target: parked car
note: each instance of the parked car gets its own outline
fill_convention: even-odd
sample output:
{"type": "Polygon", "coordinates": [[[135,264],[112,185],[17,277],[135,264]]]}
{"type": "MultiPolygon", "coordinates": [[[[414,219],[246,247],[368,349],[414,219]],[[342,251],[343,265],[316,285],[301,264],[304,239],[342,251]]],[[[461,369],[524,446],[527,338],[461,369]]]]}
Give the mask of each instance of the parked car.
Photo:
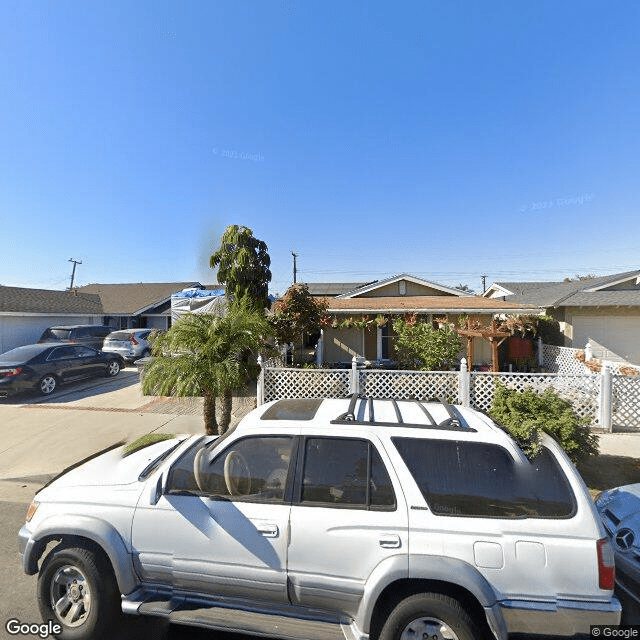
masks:
{"type": "Polygon", "coordinates": [[[92,348],[81,345],[62,345],[55,343],[46,343],[21,346],[0,355],[0,397],[6,397],[23,391],[36,390],[45,395],[50,395],[61,384],[82,378],[101,375],[116,376],[125,363],[118,354],[107,354],[92,348]]]}
{"type": "Polygon", "coordinates": [[[109,353],[118,353],[125,361],[132,362],[140,358],[149,356],[151,353],[151,343],[147,340],[153,329],[142,328],[144,329],[127,329],[112,332],[105,338],[102,350],[109,353]]]}
{"type": "Polygon", "coordinates": [[[105,325],[72,325],[68,326],[56,326],[50,327],[44,331],[37,343],[59,342],[75,344],[81,344],[98,350],[102,349],[103,343],[106,336],[113,331],[113,328],[105,325]]]}
{"type": "Polygon", "coordinates": [[[506,640],[509,633],[547,634],[556,637],[589,634],[590,625],[619,623],[620,605],[614,594],[613,552],[588,491],[571,462],[555,441],[545,437],[541,454],[530,463],[513,440],[481,412],[442,403],[354,398],[279,400],[256,408],[225,436],[182,436],[156,443],[127,456],[117,447],[67,471],[36,494],[18,538],[22,565],[27,574],[38,574],[37,595],[42,618],[61,625],[63,638],[115,637],[127,614],[162,616],[172,622],[243,633],[302,640],[406,640],[414,638],[506,640]]]}
{"type": "Polygon", "coordinates": [[[596,506],[603,520],[604,526],[610,538],[614,550],[616,566],[616,590],[624,605],[623,621],[628,624],[638,624],[640,620],[640,484],[632,484],[601,492],[596,501],[596,506]]]}

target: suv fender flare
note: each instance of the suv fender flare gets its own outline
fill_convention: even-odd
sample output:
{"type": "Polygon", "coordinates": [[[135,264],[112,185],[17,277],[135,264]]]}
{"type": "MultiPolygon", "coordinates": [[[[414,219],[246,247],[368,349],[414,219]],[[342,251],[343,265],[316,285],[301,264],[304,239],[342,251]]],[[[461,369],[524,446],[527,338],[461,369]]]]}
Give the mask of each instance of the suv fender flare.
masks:
{"type": "Polygon", "coordinates": [[[121,593],[126,594],[134,590],[138,583],[131,560],[131,556],[122,537],[112,525],[101,519],[89,516],[76,515],[56,516],[49,517],[42,521],[27,543],[23,558],[23,568],[27,574],[32,575],[38,573],[38,560],[44,549],[44,541],[66,537],[89,540],[100,548],[107,556],[113,568],[117,583],[121,593]]]}
{"type": "Polygon", "coordinates": [[[406,579],[438,581],[462,588],[473,595],[485,611],[488,624],[497,638],[506,638],[506,625],[499,607],[496,595],[490,584],[477,568],[460,559],[432,555],[411,556],[409,569],[407,556],[397,556],[380,563],[368,578],[361,603],[356,616],[356,624],[368,634],[375,607],[383,591],[395,581],[406,579]]]}

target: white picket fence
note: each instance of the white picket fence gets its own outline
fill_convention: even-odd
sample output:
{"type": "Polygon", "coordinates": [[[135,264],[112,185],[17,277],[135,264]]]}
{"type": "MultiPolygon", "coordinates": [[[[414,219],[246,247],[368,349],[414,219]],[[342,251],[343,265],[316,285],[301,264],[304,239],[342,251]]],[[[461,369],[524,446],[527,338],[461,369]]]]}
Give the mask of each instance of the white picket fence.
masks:
{"type": "Polygon", "coordinates": [[[263,366],[258,380],[257,397],[258,404],[282,398],[343,397],[358,393],[366,397],[428,400],[434,398],[444,398],[450,402],[488,411],[491,407],[498,380],[507,387],[521,391],[529,388],[540,394],[551,387],[562,397],[570,402],[577,415],[589,418],[592,424],[611,432],[613,427],[640,428],[640,376],[625,376],[613,373],[610,368],[604,367],[600,373],[593,373],[588,369],[572,373],[517,373],[467,372],[464,359],[460,371],[438,372],[368,369],[359,368],[355,359],[350,369],[301,369],[263,366]]]}

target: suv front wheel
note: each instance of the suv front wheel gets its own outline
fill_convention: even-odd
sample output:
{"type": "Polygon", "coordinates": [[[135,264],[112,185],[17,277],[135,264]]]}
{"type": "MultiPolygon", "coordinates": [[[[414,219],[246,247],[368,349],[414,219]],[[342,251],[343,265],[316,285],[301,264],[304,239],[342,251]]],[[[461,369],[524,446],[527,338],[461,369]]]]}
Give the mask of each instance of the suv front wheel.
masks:
{"type": "Polygon", "coordinates": [[[38,605],[44,621],[51,620],[62,627],[62,632],[55,636],[65,640],[87,640],[91,638],[113,638],[114,627],[121,619],[120,596],[111,566],[102,555],[84,547],[69,547],[61,545],[51,551],[44,561],[39,573],[38,584],[38,605]]]}
{"type": "Polygon", "coordinates": [[[379,640],[412,640],[426,638],[430,640],[478,640],[479,636],[474,631],[474,626],[468,614],[457,601],[447,596],[436,593],[419,593],[402,600],[392,611],[385,623],[379,636],[379,640]]]}

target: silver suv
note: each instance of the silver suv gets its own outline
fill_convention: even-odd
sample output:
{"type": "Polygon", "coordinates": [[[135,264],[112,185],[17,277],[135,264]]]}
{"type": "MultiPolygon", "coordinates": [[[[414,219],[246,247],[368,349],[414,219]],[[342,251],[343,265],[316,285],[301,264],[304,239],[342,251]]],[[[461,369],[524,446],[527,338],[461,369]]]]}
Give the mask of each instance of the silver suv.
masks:
{"type": "Polygon", "coordinates": [[[151,355],[151,344],[148,339],[153,329],[144,328],[140,329],[126,329],[111,332],[106,336],[102,350],[106,352],[119,354],[125,361],[132,362],[136,360],[151,355]]]}
{"type": "Polygon", "coordinates": [[[42,616],[62,627],[62,638],[115,637],[113,627],[127,618],[124,614],[161,616],[172,622],[273,637],[307,640],[506,639],[510,633],[548,634],[558,637],[589,633],[590,624],[619,624],[620,604],[613,596],[614,578],[613,553],[584,483],[560,447],[548,437],[539,456],[530,463],[510,437],[482,413],[444,403],[353,398],[342,400],[303,399],[275,401],[256,409],[224,437],[186,436],[154,444],[128,456],[115,448],[65,473],[37,494],[19,536],[23,570],[38,574],[38,600],[42,616]],[[39,559],[52,540],[59,541],[37,569],[39,559]]]}

